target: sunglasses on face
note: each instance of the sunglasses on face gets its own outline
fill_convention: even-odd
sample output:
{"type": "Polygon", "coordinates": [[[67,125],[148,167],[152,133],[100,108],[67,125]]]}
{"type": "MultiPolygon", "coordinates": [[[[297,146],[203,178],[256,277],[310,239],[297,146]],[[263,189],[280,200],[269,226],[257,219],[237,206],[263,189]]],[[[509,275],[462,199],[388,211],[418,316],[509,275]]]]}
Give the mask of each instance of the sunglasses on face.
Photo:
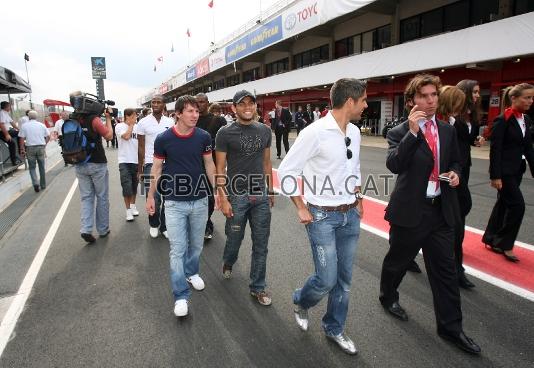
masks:
{"type": "Polygon", "coordinates": [[[351,143],[351,141],[350,137],[345,137],[345,144],[347,148],[346,154],[347,158],[347,159],[351,159],[353,155],[351,150],[347,147],[349,147],[351,143]]]}

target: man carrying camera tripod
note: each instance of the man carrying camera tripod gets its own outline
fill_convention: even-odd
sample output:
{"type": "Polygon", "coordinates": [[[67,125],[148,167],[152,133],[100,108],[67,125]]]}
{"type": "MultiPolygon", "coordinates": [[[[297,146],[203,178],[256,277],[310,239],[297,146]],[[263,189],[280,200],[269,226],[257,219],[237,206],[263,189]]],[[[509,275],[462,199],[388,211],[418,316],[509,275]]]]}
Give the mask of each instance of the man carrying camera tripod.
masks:
{"type": "Polygon", "coordinates": [[[104,111],[107,124],[103,125],[99,114],[77,109],[76,99],[87,98],[80,92],[72,92],[70,96],[71,105],[76,109],[70,117],[77,120],[89,142],[94,143],[89,160],[85,162],[75,164],[76,175],[78,179],[78,186],[80,191],[81,203],[81,236],[86,242],[91,243],[97,241],[92,234],[95,219],[97,231],[101,238],[106,237],[109,233],[109,175],[107,167],[107,161],[104,149],[102,143],[102,138],[108,140],[112,139],[113,135],[111,116],[107,108],[104,111]],[[95,210],[94,208],[95,196],[96,198],[96,219],[94,215],[95,210]]]}

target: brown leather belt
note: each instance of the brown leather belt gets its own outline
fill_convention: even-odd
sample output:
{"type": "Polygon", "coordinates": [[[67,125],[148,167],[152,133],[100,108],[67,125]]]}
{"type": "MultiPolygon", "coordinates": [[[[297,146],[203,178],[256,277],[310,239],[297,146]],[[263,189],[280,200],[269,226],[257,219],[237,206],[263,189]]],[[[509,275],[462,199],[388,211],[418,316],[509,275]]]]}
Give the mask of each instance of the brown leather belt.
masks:
{"type": "Polygon", "coordinates": [[[353,208],[356,208],[358,204],[358,200],[357,200],[351,204],[345,204],[337,206],[322,206],[311,204],[313,203],[308,203],[308,206],[311,207],[319,209],[324,211],[331,212],[331,211],[346,212],[353,208]]]}

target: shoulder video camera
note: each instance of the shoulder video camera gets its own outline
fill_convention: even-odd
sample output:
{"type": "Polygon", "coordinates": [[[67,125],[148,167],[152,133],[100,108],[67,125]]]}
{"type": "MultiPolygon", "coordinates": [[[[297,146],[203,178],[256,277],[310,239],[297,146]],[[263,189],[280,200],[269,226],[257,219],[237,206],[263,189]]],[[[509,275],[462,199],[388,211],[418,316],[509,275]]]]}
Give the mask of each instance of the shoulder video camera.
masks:
{"type": "Polygon", "coordinates": [[[110,107],[115,105],[115,102],[111,100],[101,100],[96,96],[91,94],[85,93],[80,93],[82,94],[71,96],[70,99],[70,104],[75,109],[75,113],[84,114],[94,114],[99,116],[103,114],[106,109],[112,117],[118,117],[118,109],[110,107]]]}

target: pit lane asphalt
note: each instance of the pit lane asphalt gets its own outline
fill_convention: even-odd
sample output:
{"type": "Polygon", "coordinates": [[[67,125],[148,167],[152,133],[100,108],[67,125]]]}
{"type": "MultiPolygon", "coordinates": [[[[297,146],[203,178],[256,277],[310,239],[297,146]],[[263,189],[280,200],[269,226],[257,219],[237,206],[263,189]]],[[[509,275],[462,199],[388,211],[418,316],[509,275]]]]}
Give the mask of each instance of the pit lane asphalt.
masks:
{"type": "MultiPolygon", "coordinates": [[[[73,197],[9,343],[0,359],[0,367],[345,367],[532,367],[534,363],[534,308],[531,302],[472,277],[477,286],[472,292],[461,291],[465,331],[484,349],[480,358],[467,355],[436,336],[431,293],[425,273],[418,275],[408,274],[401,285],[401,303],[409,313],[410,321],[401,322],[384,313],[377,299],[381,264],[388,247],[386,240],[365,231],[361,233],[354,270],[346,332],[353,338],[360,352],[356,357],[347,356],[325,339],[320,326],[320,319],[325,308],[324,301],[310,311],[310,329],[306,334],[297,329],[292,312],[291,291],[302,284],[312,271],[312,261],[304,227],[298,224],[294,208],[288,199],[278,196],[273,212],[267,274],[268,290],[273,294],[273,306],[261,307],[248,294],[248,277],[250,261],[250,232],[246,233],[238,261],[230,280],[221,279],[221,260],[224,243],[224,219],[221,213],[214,214],[215,238],[205,245],[201,260],[201,274],[206,283],[206,290],[192,293],[189,317],[180,320],[174,317],[168,274],[168,242],[163,238],[151,239],[148,234],[148,222],[143,212],[133,223],[125,223],[115,150],[107,150],[110,171],[111,235],[87,246],[79,236],[79,194],[73,197]]],[[[73,168],[66,168],[47,188],[0,242],[0,295],[9,297],[14,294],[75,177],[73,168]]],[[[474,160],[471,178],[474,207],[467,221],[470,226],[484,228],[495,199],[495,192],[488,186],[487,160],[474,160]]],[[[534,227],[533,180],[525,177],[522,188],[528,208],[518,240],[532,243],[534,227]]],[[[387,173],[384,149],[362,147],[362,166],[364,174],[387,173]]],[[[144,197],[138,197],[138,207],[143,207],[144,197]]],[[[273,156],[274,167],[280,162],[273,156]]]]}

